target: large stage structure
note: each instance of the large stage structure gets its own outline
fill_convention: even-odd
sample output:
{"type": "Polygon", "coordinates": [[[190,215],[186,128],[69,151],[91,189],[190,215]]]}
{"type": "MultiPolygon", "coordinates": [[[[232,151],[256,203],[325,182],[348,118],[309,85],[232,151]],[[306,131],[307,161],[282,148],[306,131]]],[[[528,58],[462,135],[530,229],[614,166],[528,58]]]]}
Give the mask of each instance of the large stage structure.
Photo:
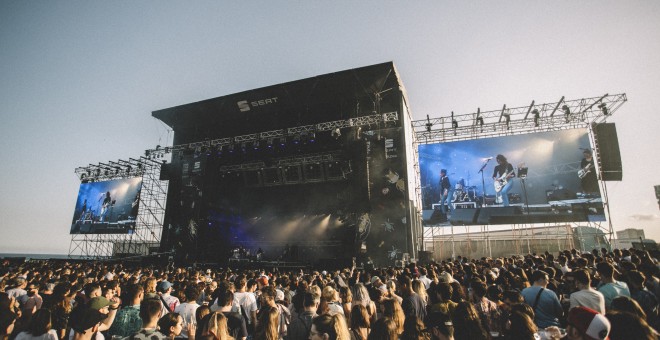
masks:
{"type": "Polygon", "coordinates": [[[239,266],[251,263],[292,267],[314,264],[328,268],[372,261],[377,266],[400,265],[408,261],[454,256],[466,250],[472,256],[491,256],[509,251],[521,253],[595,244],[613,236],[606,182],[623,178],[615,127],[605,121],[627,101],[625,93],[554,102],[476,112],[412,121],[406,92],[394,64],[389,62],[250,90],[151,112],[174,131],[172,143],[146,150],[144,156],[75,168],[81,184],[71,228],[70,256],[94,259],[163,255],[179,263],[219,263],[239,266]],[[506,152],[514,160],[537,158],[515,168],[517,187],[510,193],[504,191],[505,202],[496,185],[493,190],[488,156],[506,152]],[[447,168],[453,181],[447,216],[437,196],[439,168],[447,168]],[[592,169],[570,156],[578,147],[593,153],[595,162],[592,169]],[[542,162],[525,148],[509,146],[537,143],[545,158],[542,162]],[[593,176],[596,188],[587,189],[582,176],[593,176]],[[509,225],[508,229],[496,231],[494,225],[509,225]],[[491,145],[506,145],[503,152],[491,145]]]}
{"type": "MultiPolygon", "coordinates": [[[[565,175],[575,176],[582,169],[580,162],[570,162],[556,163],[541,169],[528,169],[524,164],[516,170],[524,169],[525,176],[521,176],[521,195],[508,198],[519,200],[509,208],[503,208],[490,201],[485,186],[480,198],[477,191],[481,189],[478,185],[465,190],[461,181],[459,193],[451,204],[455,207],[453,219],[449,220],[437,213],[438,204],[433,204],[431,210],[427,210],[427,202],[422,203],[425,228],[420,243],[424,245],[424,251],[437,256],[445,255],[447,248],[438,244],[451,244],[452,256],[457,255],[459,240],[479,243],[483,251],[479,256],[492,256],[493,238],[490,232],[495,224],[510,224],[509,231],[496,237],[499,241],[504,242],[503,237],[508,237],[514,247],[510,251],[524,251],[529,239],[546,238],[572,240],[565,226],[569,225],[590,227],[602,231],[611,241],[613,229],[609,213],[606,180],[621,180],[622,170],[615,129],[605,121],[628,100],[625,94],[607,95],[566,101],[563,96],[558,102],[538,104],[509,108],[505,105],[500,109],[456,115],[452,113],[444,117],[413,121],[417,145],[438,144],[485,139],[496,141],[508,136],[559,133],[563,130],[586,129],[594,158],[600,194],[578,196],[561,187],[547,191],[548,204],[527,204],[527,192],[524,179],[565,175]],[[504,209],[510,209],[506,214],[500,214],[504,209]],[[600,214],[603,218],[594,218],[600,214]]],[[[421,158],[446,164],[448,156],[418,154],[417,161],[421,158]]],[[[416,191],[418,196],[435,203],[435,198],[429,198],[427,187],[420,185],[416,191]]],[[[486,167],[491,157],[485,159],[480,171],[486,167]]],[[[527,249],[533,251],[543,251],[547,249],[527,249]]],[[[581,243],[575,242],[578,247],[581,243]]]]}
{"type": "Polygon", "coordinates": [[[415,257],[421,226],[416,212],[418,208],[413,189],[418,181],[412,166],[412,125],[404,87],[393,64],[384,63],[261,88],[153,112],[155,116],[174,130],[174,144],[170,147],[147,150],[147,154],[172,154],[172,162],[164,167],[162,177],[168,179],[170,186],[161,250],[176,252],[177,260],[191,262],[216,262],[254,260],[257,252],[262,260],[307,263],[328,263],[338,266],[350,264],[354,257],[359,263],[369,257],[378,264],[389,265],[408,257],[415,257]]]}

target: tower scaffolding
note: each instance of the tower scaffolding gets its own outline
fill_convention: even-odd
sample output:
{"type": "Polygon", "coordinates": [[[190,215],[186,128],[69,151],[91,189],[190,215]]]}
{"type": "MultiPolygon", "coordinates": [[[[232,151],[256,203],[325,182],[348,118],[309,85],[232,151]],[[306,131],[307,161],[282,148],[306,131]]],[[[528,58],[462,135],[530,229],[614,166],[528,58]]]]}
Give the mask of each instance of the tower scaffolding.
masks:
{"type": "MultiPolygon", "coordinates": [[[[590,141],[596,158],[596,168],[601,188],[605,217],[605,221],[574,222],[560,226],[555,223],[527,223],[511,225],[510,230],[514,239],[513,246],[517,254],[533,251],[532,247],[536,242],[536,236],[533,231],[535,225],[541,228],[551,228],[564,229],[566,233],[545,234],[544,238],[553,237],[559,241],[563,236],[566,240],[566,245],[576,246],[572,236],[572,225],[579,227],[585,225],[603,231],[608,237],[610,245],[614,234],[610,213],[606,182],[602,180],[602,167],[600,163],[600,150],[594,135],[594,128],[598,123],[603,123],[627,101],[626,93],[612,95],[606,94],[602,96],[569,100],[562,97],[558,102],[537,104],[533,100],[529,106],[509,108],[505,105],[500,109],[481,112],[480,108],[475,112],[463,114],[432,118],[427,115],[426,119],[412,121],[415,137],[415,148],[422,144],[430,144],[504,136],[582,128],[588,128],[590,141]]],[[[422,244],[423,250],[430,250],[435,254],[437,238],[444,242],[449,241],[452,245],[452,256],[459,255],[454,252],[456,240],[454,232],[455,226],[425,226],[419,244],[422,244]],[[445,230],[450,228],[450,237],[446,237],[445,230]]],[[[492,252],[489,226],[482,226],[482,236],[468,236],[469,240],[480,240],[488,252],[492,252]]],[[[579,171],[579,164],[559,164],[547,172],[579,171]]],[[[421,196],[422,190],[421,184],[415,190],[421,196]]],[[[417,159],[415,171],[420,171],[417,159]]]]}
{"type": "Polygon", "coordinates": [[[144,256],[157,251],[160,244],[168,185],[167,181],[160,180],[160,174],[162,163],[158,160],[140,156],[137,160],[130,157],[128,161],[122,160],[76,168],[75,172],[82,182],[132,178],[137,177],[142,177],[142,186],[139,197],[139,208],[134,231],[126,234],[72,234],[68,255],[71,258],[92,259],[99,260],[119,256],[144,256]]]}

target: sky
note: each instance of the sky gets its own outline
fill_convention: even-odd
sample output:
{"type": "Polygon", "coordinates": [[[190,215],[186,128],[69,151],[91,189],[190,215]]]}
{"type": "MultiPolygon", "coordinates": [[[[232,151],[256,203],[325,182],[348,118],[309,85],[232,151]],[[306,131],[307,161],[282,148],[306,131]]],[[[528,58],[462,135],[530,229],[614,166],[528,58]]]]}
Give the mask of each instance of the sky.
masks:
{"type": "Polygon", "coordinates": [[[150,116],[152,111],[275,84],[393,60],[408,94],[413,119],[475,112],[478,106],[482,111],[547,102],[626,93],[629,100],[607,121],[616,123],[623,164],[623,182],[607,182],[613,229],[643,228],[648,238],[660,240],[660,215],[653,186],[660,184],[657,131],[660,126],[660,2],[656,1],[262,1],[0,1],[0,184],[0,252],[68,254],[71,238],[68,234],[80,183],[73,170],[77,167],[143,155],[144,150],[167,144],[172,135],[167,126],[150,116]]]}

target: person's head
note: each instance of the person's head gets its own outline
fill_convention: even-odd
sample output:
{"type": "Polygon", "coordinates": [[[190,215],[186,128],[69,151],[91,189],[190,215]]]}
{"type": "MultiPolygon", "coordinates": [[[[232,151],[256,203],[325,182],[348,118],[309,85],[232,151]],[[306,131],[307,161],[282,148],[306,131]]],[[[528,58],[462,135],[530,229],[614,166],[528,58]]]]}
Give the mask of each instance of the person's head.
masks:
{"type": "Polygon", "coordinates": [[[144,294],[144,290],[143,286],[136,283],[135,283],[127,285],[127,286],[124,293],[129,304],[130,303],[134,304],[138,304],[143,300],[144,294]]]}
{"type": "Polygon", "coordinates": [[[314,340],[321,339],[327,340],[350,339],[350,336],[347,324],[343,315],[339,314],[329,315],[325,314],[317,317],[312,320],[312,325],[310,331],[310,339],[314,340]]]}
{"type": "Polygon", "coordinates": [[[183,329],[183,318],[177,313],[168,313],[161,318],[158,322],[159,329],[164,335],[169,336],[176,336],[180,335],[183,329]]]}
{"type": "Polygon", "coordinates": [[[646,280],[646,276],[641,272],[637,270],[632,270],[630,271],[629,271],[627,277],[628,275],[629,282],[631,286],[638,290],[643,288],[646,280]]]}
{"type": "Polygon", "coordinates": [[[606,316],[611,325],[611,330],[609,333],[609,340],[625,340],[629,339],[642,340],[653,340],[657,339],[655,333],[645,320],[645,319],[631,313],[614,311],[609,311],[606,316]]]}
{"type": "Polygon", "coordinates": [[[71,314],[69,320],[69,325],[76,335],[87,338],[91,338],[92,334],[98,331],[100,325],[107,315],[101,313],[97,310],[86,308],[76,308],[71,314]]]}
{"type": "Polygon", "coordinates": [[[36,337],[40,336],[44,334],[49,331],[52,325],[51,322],[51,312],[48,308],[43,308],[35,311],[30,320],[26,331],[30,334],[36,337]]]}
{"type": "Polygon", "coordinates": [[[614,268],[611,263],[605,262],[600,262],[596,265],[596,269],[598,273],[602,279],[613,279],[614,273],[614,268]]]}
{"type": "Polygon", "coordinates": [[[104,314],[108,314],[109,312],[109,307],[111,303],[108,299],[102,296],[98,296],[93,298],[89,301],[88,306],[90,308],[98,311],[104,314]]]}
{"type": "Polygon", "coordinates": [[[574,279],[576,284],[583,289],[589,288],[589,287],[591,283],[591,277],[589,273],[586,269],[580,269],[573,271],[571,275],[574,279]]]}
{"type": "Polygon", "coordinates": [[[154,293],[156,292],[157,284],[157,279],[154,277],[148,277],[145,283],[145,292],[148,293],[154,293]]]}
{"type": "Polygon", "coordinates": [[[622,296],[618,296],[611,301],[610,310],[613,311],[627,312],[638,316],[646,320],[647,315],[646,314],[637,301],[627,296],[620,295],[622,296]]]}
{"type": "Polygon", "coordinates": [[[261,293],[260,298],[262,299],[262,303],[270,305],[274,305],[276,300],[277,294],[275,287],[271,286],[263,286],[265,287],[261,288],[261,293]]]}
{"type": "Polygon", "coordinates": [[[200,324],[203,319],[206,315],[210,314],[211,311],[209,306],[207,305],[202,305],[198,307],[195,313],[195,318],[198,324],[200,324]]]}
{"type": "Polygon", "coordinates": [[[367,289],[362,283],[357,283],[352,287],[353,291],[353,301],[357,302],[368,303],[371,301],[368,290],[367,289]]]}
{"type": "Polygon", "coordinates": [[[185,296],[187,302],[194,302],[199,298],[200,292],[200,288],[196,285],[189,285],[185,290],[184,292],[185,296]]]}
{"type": "Polygon", "coordinates": [[[426,329],[430,335],[432,340],[449,340],[453,339],[454,334],[454,330],[453,323],[449,315],[441,312],[433,312],[429,313],[425,321],[426,329]]]}
{"type": "Polygon", "coordinates": [[[163,280],[157,284],[157,291],[163,293],[170,293],[172,290],[172,285],[169,281],[165,280],[163,280]]]}
{"type": "Polygon", "coordinates": [[[143,324],[144,325],[152,323],[160,318],[162,311],[162,304],[160,300],[154,299],[146,299],[141,302],[140,307],[140,312],[139,314],[143,324]]]}
{"type": "Polygon", "coordinates": [[[603,315],[594,310],[583,306],[579,306],[571,309],[568,314],[566,331],[570,340],[578,339],[591,340],[603,340],[607,338],[611,328],[611,325],[608,319],[603,315]]]}
{"type": "Polygon", "coordinates": [[[412,291],[412,278],[407,275],[400,275],[397,280],[400,287],[401,291],[406,292],[412,291]]]}
{"type": "Polygon", "coordinates": [[[229,336],[228,330],[227,319],[223,313],[219,312],[212,312],[204,317],[201,324],[197,327],[201,327],[201,334],[203,338],[208,339],[227,339],[229,336]]]}
{"type": "Polygon", "coordinates": [[[446,176],[447,172],[447,170],[445,169],[441,169],[440,172],[441,176],[444,177],[446,176]]]}
{"type": "Polygon", "coordinates": [[[264,306],[265,311],[261,312],[257,323],[256,334],[256,339],[261,339],[274,340],[278,339],[279,328],[279,311],[277,307],[271,306],[264,306]]]}
{"type": "Polygon", "coordinates": [[[528,340],[535,340],[534,335],[538,330],[532,318],[528,314],[518,311],[513,311],[509,317],[509,323],[510,321],[508,332],[509,336],[513,339],[528,340]]]}
{"type": "Polygon", "coordinates": [[[507,162],[507,158],[501,154],[499,154],[496,156],[496,160],[498,164],[506,164],[507,162]]]}
{"type": "Polygon", "coordinates": [[[233,302],[234,298],[234,294],[229,290],[225,290],[225,291],[220,293],[218,297],[217,304],[220,308],[224,307],[231,306],[233,302]]]}
{"type": "Polygon", "coordinates": [[[404,330],[401,336],[401,340],[414,340],[425,339],[426,334],[425,333],[425,326],[423,321],[416,317],[407,317],[404,323],[404,330]]]}
{"type": "Polygon", "coordinates": [[[375,322],[368,337],[368,340],[397,340],[399,332],[397,330],[398,328],[396,322],[389,317],[382,317],[375,322]]]}
{"type": "Polygon", "coordinates": [[[583,152],[583,156],[588,159],[592,158],[592,151],[589,149],[584,149],[583,152]]]}
{"type": "Polygon", "coordinates": [[[549,281],[549,277],[547,273],[543,271],[539,270],[533,272],[530,278],[530,281],[535,285],[543,286],[543,287],[547,286],[547,285],[549,281]]]}
{"type": "Polygon", "coordinates": [[[471,294],[473,299],[478,300],[482,299],[485,295],[487,290],[487,288],[486,284],[482,281],[472,281],[470,285],[471,290],[470,291],[471,294]]]}
{"type": "Polygon", "coordinates": [[[350,318],[350,329],[366,328],[370,328],[370,324],[369,315],[365,306],[358,304],[353,306],[351,311],[350,318]]]}
{"type": "Polygon", "coordinates": [[[388,317],[394,321],[397,327],[397,334],[401,334],[403,331],[403,325],[405,320],[405,316],[401,304],[397,300],[393,299],[388,299],[383,302],[384,309],[383,316],[388,317]]]}
{"type": "Polygon", "coordinates": [[[320,301],[320,297],[309,292],[304,292],[306,293],[302,293],[303,298],[302,299],[303,308],[306,310],[315,312],[317,309],[319,305],[320,301]]]}
{"type": "Polygon", "coordinates": [[[331,302],[340,300],[339,299],[339,294],[332,286],[328,285],[323,288],[321,298],[327,302],[331,302]]]}

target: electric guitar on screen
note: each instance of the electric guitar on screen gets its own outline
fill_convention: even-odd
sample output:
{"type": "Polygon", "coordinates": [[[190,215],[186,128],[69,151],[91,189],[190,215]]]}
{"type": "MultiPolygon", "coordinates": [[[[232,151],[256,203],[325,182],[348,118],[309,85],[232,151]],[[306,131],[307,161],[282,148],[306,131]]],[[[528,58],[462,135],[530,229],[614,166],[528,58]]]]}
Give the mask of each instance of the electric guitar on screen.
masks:
{"type": "Polygon", "coordinates": [[[509,181],[508,177],[515,171],[513,170],[509,171],[511,172],[506,172],[501,176],[495,180],[494,185],[494,186],[496,193],[498,193],[507,185],[509,181]]]}
{"type": "Polygon", "coordinates": [[[592,163],[589,163],[583,168],[578,171],[578,177],[581,179],[585,177],[589,172],[591,172],[592,163]]]}

